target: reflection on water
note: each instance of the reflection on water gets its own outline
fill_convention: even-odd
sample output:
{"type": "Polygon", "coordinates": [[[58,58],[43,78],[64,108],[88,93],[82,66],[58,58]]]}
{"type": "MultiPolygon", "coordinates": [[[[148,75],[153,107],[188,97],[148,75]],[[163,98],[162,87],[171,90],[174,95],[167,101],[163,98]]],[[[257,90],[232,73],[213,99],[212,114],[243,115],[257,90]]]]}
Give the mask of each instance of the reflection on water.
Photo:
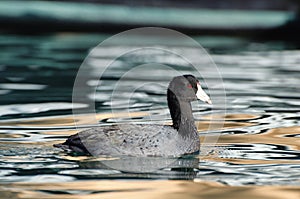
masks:
{"type": "Polygon", "coordinates": [[[80,181],[61,183],[49,183],[45,184],[27,183],[17,183],[10,185],[10,190],[23,190],[23,192],[9,192],[6,185],[2,188],[0,190],[3,197],[16,198],[29,198],[33,199],[44,198],[81,198],[85,199],[92,198],[140,198],[141,196],[144,198],[201,198],[240,198],[242,195],[244,199],[261,198],[283,198],[298,199],[300,191],[298,187],[290,186],[279,187],[277,186],[247,186],[243,187],[229,186],[225,186],[219,183],[206,181],[193,182],[185,181],[126,181],[92,180],[90,181],[80,181]]]}
{"type": "MultiPolygon", "coordinates": [[[[90,113],[73,116],[71,108],[81,110],[88,106],[84,103],[72,104],[72,89],[76,72],[88,50],[102,40],[105,36],[87,35],[67,35],[61,34],[52,36],[0,36],[0,45],[5,51],[0,57],[1,62],[0,69],[0,168],[1,196],[5,198],[80,198],[108,198],[112,197],[133,198],[149,197],[178,198],[235,198],[242,194],[246,198],[279,198],[283,196],[289,198],[299,198],[300,174],[300,149],[299,94],[300,72],[299,62],[300,50],[285,50],[283,46],[271,44],[251,44],[240,47],[246,43],[240,40],[231,40],[230,49],[227,42],[225,46],[208,41],[213,38],[195,38],[206,43],[208,48],[222,75],[227,95],[227,113],[223,116],[218,108],[212,110],[209,106],[199,103],[193,104],[194,115],[202,143],[206,136],[219,136],[217,144],[208,155],[189,156],[178,159],[163,158],[103,157],[96,158],[64,152],[51,146],[55,143],[59,143],[68,136],[93,125],[90,113]],[[261,187],[257,185],[285,185],[261,187]],[[232,51],[233,47],[239,51],[232,51]]],[[[100,86],[96,90],[95,95],[85,97],[94,99],[97,112],[96,117],[101,125],[108,125],[114,122],[152,122],[169,124],[170,120],[165,97],[165,90],[170,73],[162,68],[154,72],[151,68],[145,69],[145,74],[154,73],[153,79],[148,74],[147,81],[140,76],[132,76],[123,82],[123,95],[117,95],[117,101],[111,102],[111,93],[119,77],[134,65],[158,60],[184,73],[189,73],[190,69],[185,63],[165,53],[160,54],[154,51],[136,56],[128,56],[116,61],[110,70],[106,72],[100,86]],[[122,100],[127,97],[129,86],[143,84],[132,95],[129,106],[122,100]],[[112,105],[118,112],[110,112],[112,105]]],[[[95,72],[104,61],[119,49],[113,46],[98,53],[91,64],[91,70],[95,72]]],[[[97,77],[93,77],[87,84],[92,88],[98,85],[97,77]]],[[[217,76],[212,73],[204,78],[213,79],[217,76]]],[[[218,95],[221,88],[211,88],[218,95]]]]}

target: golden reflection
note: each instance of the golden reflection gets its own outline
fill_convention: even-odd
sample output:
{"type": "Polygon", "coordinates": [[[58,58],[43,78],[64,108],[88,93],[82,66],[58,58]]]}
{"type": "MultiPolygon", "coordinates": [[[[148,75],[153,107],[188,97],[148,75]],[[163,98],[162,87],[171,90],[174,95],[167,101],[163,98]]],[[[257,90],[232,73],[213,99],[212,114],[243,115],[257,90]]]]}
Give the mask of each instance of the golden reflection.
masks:
{"type": "Polygon", "coordinates": [[[260,115],[248,114],[242,114],[238,113],[240,114],[226,114],[225,116],[223,115],[210,115],[204,116],[201,118],[208,120],[219,120],[217,119],[222,120],[250,120],[257,119],[261,117],[260,115]]]}
{"type": "Polygon", "coordinates": [[[56,131],[42,131],[38,132],[41,134],[48,135],[58,135],[56,136],[63,135],[71,135],[76,133],[80,131],[81,130],[60,130],[56,131]]]}
{"type": "Polygon", "coordinates": [[[195,123],[199,131],[216,130],[228,129],[233,128],[238,128],[243,127],[256,125],[256,123],[242,122],[230,122],[232,121],[217,122],[211,121],[213,122],[207,121],[200,121],[195,123]]]}
{"type": "MultiPolygon", "coordinates": [[[[223,146],[235,144],[262,144],[281,145],[289,148],[293,150],[300,150],[300,142],[299,138],[290,136],[286,137],[288,135],[300,135],[300,126],[294,126],[292,127],[286,127],[270,129],[270,130],[264,133],[260,134],[232,134],[222,135],[218,138],[218,142],[216,145],[216,150],[228,150],[221,147],[223,146]]],[[[221,158],[216,154],[213,155],[200,157],[201,160],[214,161],[224,162],[228,162],[236,164],[290,164],[291,160],[278,159],[274,160],[263,160],[245,159],[229,158],[223,157],[221,158]]],[[[300,160],[293,160],[293,164],[299,164],[300,160]]],[[[203,143],[204,137],[205,136],[201,136],[200,139],[203,143]]],[[[227,151],[230,153],[230,150],[227,151]]]]}
{"type": "Polygon", "coordinates": [[[42,118],[44,117],[37,118],[17,120],[11,120],[7,121],[3,120],[0,121],[0,126],[8,126],[39,127],[51,127],[68,126],[83,125],[94,124],[94,120],[98,121],[106,119],[115,118],[125,118],[142,117],[147,116],[150,114],[146,112],[132,112],[128,113],[126,112],[122,112],[120,113],[103,113],[94,115],[90,114],[83,114],[74,116],[72,115],[49,117],[42,118]]]}
{"type": "Polygon", "coordinates": [[[295,137],[283,137],[286,135],[296,135],[300,133],[300,126],[296,126],[292,127],[284,127],[272,129],[264,133],[260,134],[229,134],[220,136],[218,140],[218,143],[227,144],[248,143],[255,143],[260,144],[258,143],[268,144],[281,145],[289,147],[292,149],[296,150],[300,150],[300,142],[299,138],[295,137]]]}
{"type": "Polygon", "coordinates": [[[138,199],[142,198],[149,199],[155,198],[174,199],[190,199],[194,198],[203,199],[211,199],[216,198],[229,199],[236,198],[251,199],[255,198],[266,199],[277,199],[281,198],[298,199],[300,194],[300,190],[299,187],[293,186],[227,186],[219,183],[199,180],[194,182],[188,181],[167,181],[163,180],[157,181],[117,181],[101,180],[97,181],[82,181],[58,183],[24,183],[4,184],[0,189],[1,196],[9,196],[9,198],[38,199],[55,199],[59,198],[72,199],[90,199],[99,198],[103,199],[116,198],[127,198],[138,199]]]}
{"type": "Polygon", "coordinates": [[[24,135],[16,134],[0,134],[0,138],[19,138],[26,137],[24,135]]]}
{"type": "Polygon", "coordinates": [[[65,160],[74,161],[87,161],[92,157],[88,156],[71,156],[63,155],[65,156],[61,155],[60,158],[65,160]]]}
{"type": "Polygon", "coordinates": [[[262,116],[257,115],[249,114],[233,114],[219,115],[215,114],[215,115],[204,116],[201,118],[208,121],[200,121],[196,122],[196,125],[199,131],[216,130],[228,129],[233,128],[237,128],[256,125],[258,124],[254,122],[241,122],[244,120],[249,120],[256,119],[262,116]]]}

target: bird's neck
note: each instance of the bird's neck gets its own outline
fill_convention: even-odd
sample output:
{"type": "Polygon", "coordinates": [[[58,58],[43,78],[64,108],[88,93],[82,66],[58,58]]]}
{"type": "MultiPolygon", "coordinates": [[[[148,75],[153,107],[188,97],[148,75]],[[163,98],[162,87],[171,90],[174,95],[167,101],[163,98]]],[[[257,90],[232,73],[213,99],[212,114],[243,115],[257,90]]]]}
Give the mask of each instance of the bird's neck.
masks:
{"type": "Polygon", "coordinates": [[[190,102],[187,101],[179,100],[178,99],[173,93],[169,93],[168,96],[168,104],[173,122],[173,126],[177,131],[178,129],[179,134],[185,137],[197,134],[197,129],[195,125],[195,123],[192,112],[192,108],[190,102]]]}

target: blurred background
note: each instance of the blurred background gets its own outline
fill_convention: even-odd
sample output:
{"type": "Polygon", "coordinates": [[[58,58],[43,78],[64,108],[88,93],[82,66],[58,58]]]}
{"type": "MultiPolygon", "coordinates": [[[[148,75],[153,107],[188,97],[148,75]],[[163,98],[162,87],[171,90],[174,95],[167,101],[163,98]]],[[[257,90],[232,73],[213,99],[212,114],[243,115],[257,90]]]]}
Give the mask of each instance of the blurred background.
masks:
{"type": "Polygon", "coordinates": [[[149,0],[135,1],[127,0],[123,1],[117,0],[92,0],[82,1],[78,0],[50,1],[37,1],[23,0],[21,1],[1,1],[0,8],[1,17],[0,15],[1,32],[18,33],[29,33],[34,34],[54,32],[98,32],[115,33],[132,28],[148,26],[161,26],[177,30],[187,34],[206,35],[221,35],[242,36],[268,39],[297,40],[299,32],[299,2],[295,0],[228,0],[224,1],[220,0],[190,0],[186,1],[176,0],[149,0]]]}
{"type": "MultiPolygon", "coordinates": [[[[180,193],[186,198],[242,198],[279,198],[299,199],[300,147],[300,124],[299,120],[300,104],[300,50],[300,26],[299,1],[293,0],[91,0],[38,1],[23,0],[19,1],[0,1],[0,185],[0,198],[95,198],[99,196],[110,198],[143,198],[155,193],[156,198],[173,198],[180,193]],[[115,160],[105,157],[98,159],[87,156],[66,153],[52,147],[54,143],[63,142],[68,136],[92,125],[87,119],[90,112],[84,111],[91,105],[84,100],[72,104],[73,85],[79,68],[90,51],[101,42],[117,33],[133,28],[149,26],[170,28],[188,35],[204,47],[218,67],[218,74],[204,63],[202,70],[205,81],[214,81],[221,76],[227,96],[226,115],[222,115],[223,107],[194,103],[193,110],[201,141],[207,136],[218,136],[218,141],[210,156],[188,157],[186,162],[177,162],[179,166],[188,168],[164,168],[155,172],[143,173],[132,167],[135,172],[122,171],[122,159],[117,163],[120,168],[103,167],[103,161],[115,160]],[[75,116],[75,126],[72,110],[81,110],[82,115],[75,116]],[[170,179],[194,181],[179,183],[170,179]],[[209,124],[215,124],[215,128],[209,129],[209,124]],[[151,181],[158,178],[162,181],[151,181]]],[[[168,81],[174,74],[159,65],[154,69],[149,66],[138,72],[131,70],[138,66],[149,63],[160,63],[182,73],[194,73],[190,64],[173,54],[155,50],[132,52],[120,57],[118,53],[130,48],[135,43],[129,40],[121,44],[100,47],[91,57],[86,74],[85,86],[90,88],[91,93],[82,93],[82,97],[93,102],[98,123],[105,126],[117,122],[140,122],[171,123],[166,100],[166,88],[168,81]],[[121,91],[113,104],[111,97],[118,80],[128,72],[132,71],[122,83],[121,91]],[[99,85],[99,71],[106,69],[106,62],[118,57],[103,74],[99,85]],[[110,113],[113,105],[116,115],[110,113]],[[130,118],[123,112],[131,112],[130,118]],[[124,101],[129,96],[131,102],[124,101]]],[[[160,39],[173,41],[172,49],[187,52],[201,62],[202,58],[195,49],[168,38],[157,35],[160,48],[168,48],[160,39]]],[[[204,88],[209,94],[222,95],[223,86],[209,88],[203,83],[204,88]]],[[[150,162],[144,165],[160,166],[161,161],[150,162]]],[[[131,159],[123,162],[144,162],[131,159]]],[[[142,38],[147,41],[147,36],[142,38]]]]}
{"type": "MultiPolygon", "coordinates": [[[[104,40],[117,33],[134,28],[151,26],[169,28],[179,31],[190,36],[197,41],[210,53],[233,53],[247,51],[296,50],[299,46],[299,5],[299,1],[293,0],[200,0],[152,0],[130,1],[110,0],[38,1],[23,0],[19,1],[0,1],[0,41],[1,51],[0,55],[1,83],[1,104],[40,102],[47,102],[52,100],[60,102],[71,102],[72,88],[77,70],[90,50],[104,40]],[[35,91],[28,94],[32,87],[35,91]]],[[[135,62],[132,58],[126,61],[135,62]]],[[[277,56],[280,61],[283,57],[277,56]]]]}

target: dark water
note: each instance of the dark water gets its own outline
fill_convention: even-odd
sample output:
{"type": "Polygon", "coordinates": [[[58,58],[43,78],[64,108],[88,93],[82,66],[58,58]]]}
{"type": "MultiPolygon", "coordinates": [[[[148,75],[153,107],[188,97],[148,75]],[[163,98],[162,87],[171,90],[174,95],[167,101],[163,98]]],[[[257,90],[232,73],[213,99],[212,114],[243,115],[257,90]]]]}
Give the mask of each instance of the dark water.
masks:
{"type": "MultiPolygon", "coordinates": [[[[24,36],[4,35],[0,36],[1,51],[0,56],[0,189],[3,198],[48,198],[139,197],[152,193],[154,197],[179,196],[185,192],[185,197],[192,198],[198,196],[214,198],[220,196],[232,197],[240,191],[252,198],[259,196],[263,198],[276,197],[282,194],[291,198],[298,198],[299,192],[295,186],[300,186],[300,143],[299,139],[300,133],[300,94],[299,90],[300,78],[300,52],[283,43],[257,43],[235,38],[209,37],[195,37],[208,51],[216,64],[222,77],[226,93],[226,114],[221,114],[223,109],[199,103],[193,104],[195,117],[198,125],[202,143],[210,136],[218,137],[216,145],[206,154],[184,157],[180,159],[163,158],[101,157],[97,158],[75,154],[69,154],[52,147],[52,144],[61,142],[68,136],[89,125],[95,125],[89,119],[91,114],[85,111],[89,104],[84,101],[72,104],[72,96],[74,81],[79,67],[90,50],[109,35],[78,34],[56,34],[45,36],[24,36]],[[74,123],[72,109],[82,113],[75,116],[77,128],[74,123]],[[282,185],[279,187],[257,187],[253,185],[282,185]]],[[[95,95],[82,97],[95,102],[96,118],[101,125],[108,125],[114,122],[141,122],[170,123],[165,96],[165,90],[169,79],[176,74],[159,66],[154,69],[149,66],[143,67],[141,71],[133,71],[134,66],[159,60],[182,73],[194,73],[191,68],[170,54],[156,51],[148,51],[122,57],[116,60],[103,75],[99,86],[97,74],[105,62],[127,46],[122,45],[102,48],[93,56],[87,75],[90,79],[86,82],[87,88],[96,89],[95,95]],[[112,93],[120,79],[128,71],[126,78],[122,79],[120,87],[112,102],[112,93]]],[[[218,87],[208,88],[204,85],[205,89],[218,94],[223,89],[218,87]]],[[[206,80],[213,80],[219,77],[215,73],[207,73],[206,80]]],[[[173,48],[188,49],[188,47],[181,46],[173,48]]]]}

